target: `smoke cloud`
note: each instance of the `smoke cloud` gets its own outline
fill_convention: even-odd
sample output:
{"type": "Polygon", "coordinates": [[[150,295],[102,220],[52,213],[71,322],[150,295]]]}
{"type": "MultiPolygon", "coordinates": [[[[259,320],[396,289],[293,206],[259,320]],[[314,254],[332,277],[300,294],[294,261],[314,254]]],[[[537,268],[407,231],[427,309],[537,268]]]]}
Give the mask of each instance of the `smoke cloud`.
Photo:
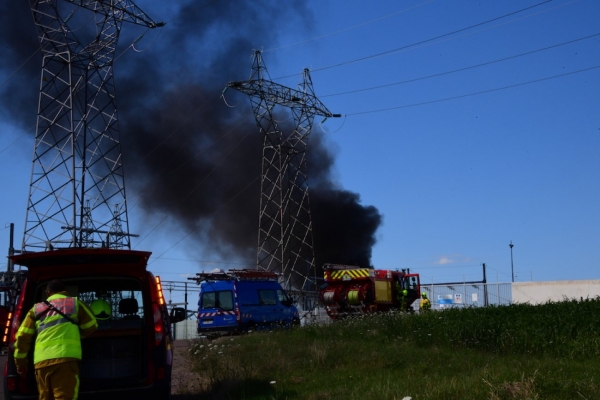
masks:
{"type": "MultiPolygon", "coordinates": [[[[262,151],[258,131],[247,96],[228,94],[238,106],[232,109],[219,98],[228,81],[237,81],[249,78],[252,52],[267,40],[272,44],[280,29],[293,27],[310,29],[311,16],[304,1],[288,1],[284,8],[279,1],[255,2],[214,1],[202,6],[192,0],[178,2],[176,15],[167,24],[148,50],[138,54],[130,52],[116,60],[114,70],[130,212],[149,216],[147,229],[172,229],[174,241],[189,233],[184,245],[187,251],[227,261],[241,261],[252,265],[256,258],[262,151]],[[156,222],[168,216],[168,222],[156,227],[156,222]]],[[[308,145],[308,168],[316,263],[318,267],[327,262],[369,266],[377,229],[383,221],[376,207],[361,205],[360,195],[342,189],[331,176],[334,158],[321,131],[314,129],[308,145]]],[[[0,27],[2,53],[0,71],[3,77],[15,70],[39,47],[28,4],[21,1],[5,2],[0,27]]],[[[37,105],[40,53],[1,88],[2,119],[23,127],[34,121],[37,105]]],[[[138,5],[153,18],[158,2],[139,0],[138,5]]],[[[121,44],[130,43],[134,38],[124,26],[121,44]]],[[[275,62],[270,53],[265,59],[266,63],[275,62]]]]}

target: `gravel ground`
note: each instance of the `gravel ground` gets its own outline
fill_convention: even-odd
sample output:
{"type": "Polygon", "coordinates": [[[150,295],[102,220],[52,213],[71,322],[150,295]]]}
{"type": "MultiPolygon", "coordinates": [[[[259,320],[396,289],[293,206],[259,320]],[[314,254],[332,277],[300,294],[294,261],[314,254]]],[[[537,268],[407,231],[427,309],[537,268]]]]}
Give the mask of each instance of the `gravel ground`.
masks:
{"type": "Polygon", "coordinates": [[[172,377],[172,395],[188,395],[201,392],[202,385],[198,375],[192,371],[192,364],[190,355],[188,349],[198,340],[176,340],[174,343],[174,347],[172,377]]]}

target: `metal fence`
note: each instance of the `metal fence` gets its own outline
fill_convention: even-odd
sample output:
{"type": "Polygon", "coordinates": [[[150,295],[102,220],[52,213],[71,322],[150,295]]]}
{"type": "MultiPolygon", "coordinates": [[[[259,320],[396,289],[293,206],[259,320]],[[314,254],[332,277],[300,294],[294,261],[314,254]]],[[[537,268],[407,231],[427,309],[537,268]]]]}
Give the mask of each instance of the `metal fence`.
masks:
{"type": "MultiPolygon", "coordinates": [[[[492,305],[508,305],[512,303],[512,288],[511,283],[453,283],[446,284],[421,285],[421,291],[427,293],[433,309],[439,309],[451,307],[480,307],[492,305]]],[[[419,307],[419,300],[412,305],[417,311],[419,307]]]]}
{"type": "Polygon", "coordinates": [[[194,339],[199,337],[197,330],[198,323],[196,318],[192,318],[173,324],[173,336],[175,340],[194,339]]]}
{"type": "MultiPolygon", "coordinates": [[[[481,307],[495,305],[508,305],[512,303],[512,283],[478,283],[458,283],[421,285],[421,291],[427,293],[433,309],[440,309],[454,307],[481,307]]],[[[302,325],[324,322],[331,322],[319,301],[317,292],[292,293],[300,314],[302,325]]],[[[174,339],[188,339],[197,338],[197,320],[191,312],[190,319],[174,324],[174,339]]],[[[419,311],[419,299],[413,305],[415,310],[419,311]]]]}

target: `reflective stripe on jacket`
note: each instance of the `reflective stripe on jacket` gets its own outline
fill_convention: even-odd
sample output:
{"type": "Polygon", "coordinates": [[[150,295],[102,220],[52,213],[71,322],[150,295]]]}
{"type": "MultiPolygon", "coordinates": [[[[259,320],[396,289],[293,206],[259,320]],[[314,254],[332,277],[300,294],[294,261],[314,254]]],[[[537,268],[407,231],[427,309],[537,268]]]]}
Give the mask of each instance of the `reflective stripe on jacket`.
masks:
{"type": "Polygon", "coordinates": [[[80,339],[94,332],[98,326],[95,318],[87,306],[76,298],[67,296],[65,292],[52,295],[47,299],[54,307],[79,324],[75,324],[42,302],[37,304],[28,312],[17,333],[14,354],[16,365],[27,366],[27,355],[31,347],[31,343],[36,333],[34,359],[34,364],[53,359],[81,359],[81,346],[80,339]]]}

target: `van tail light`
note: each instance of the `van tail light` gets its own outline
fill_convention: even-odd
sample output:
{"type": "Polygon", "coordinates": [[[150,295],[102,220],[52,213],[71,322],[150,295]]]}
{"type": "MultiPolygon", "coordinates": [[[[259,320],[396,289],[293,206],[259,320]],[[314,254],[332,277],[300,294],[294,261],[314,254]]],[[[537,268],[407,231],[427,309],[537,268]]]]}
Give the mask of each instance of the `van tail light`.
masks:
{"type": "Polygon", "coordinates": [[[12,312],[10,312],[9,311],[8,316],[4,329],[2,333],[2,343],[5,344],[7,343],[9,338],[9,334],[12,316],[12,312]]]}
{"type": "Polygon", "coordinates": [[[165,304],[160,277],[157,276],[155,279],[157,295],[157,303],[153,303],[153,310],[155,341],[155,345],[158,346],[162,340],[166,333],[165,328],[165,323],[164,318],[167,316],[163,316],[163,311],[165,304]]]}
{"type": "Polygon", "coordinates": [[[10,331],[5,333],[10,333],[10,338],[9,347],[14,350],[14,344],[16,341],[16,335],[20,325],[20,321],[22,318],[24,298],[24,293],[26,293],[27,280],[26,279],[21,288],[16,308],[14,313],[12,316],[12,325],[10,331]]]}
{"type": "Polygon", "coordinates": [[[165,303],[160,278],[158,275],[155,279],[157,291],[158,301],[159,305],[163,306],[165,303]]]}
{"type": "Polygon", "coordinates": [[[164,331],[163,320],[161,308],[157,303],[153,304],[154,312],[153,311],[154,317],[154,321],[155,341],[155,345],[158,346],[162,340],[164,336],[164,331]]]}

